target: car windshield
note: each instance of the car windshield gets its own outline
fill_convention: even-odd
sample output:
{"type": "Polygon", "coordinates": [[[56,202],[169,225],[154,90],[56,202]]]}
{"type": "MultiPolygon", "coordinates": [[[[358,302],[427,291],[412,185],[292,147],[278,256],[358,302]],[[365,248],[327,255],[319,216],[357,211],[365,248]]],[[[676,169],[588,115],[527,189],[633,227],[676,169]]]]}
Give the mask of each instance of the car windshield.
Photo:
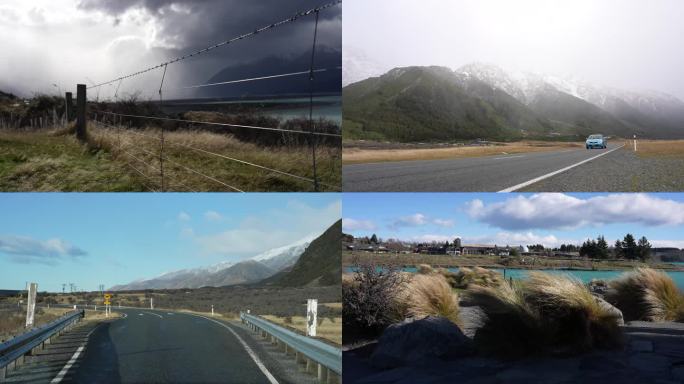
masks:
{"type": "Polygon", "coordinates": [[[602,138],[602,135],[591,135],[590,134],[589,139],[598,139],[602,138]]]}

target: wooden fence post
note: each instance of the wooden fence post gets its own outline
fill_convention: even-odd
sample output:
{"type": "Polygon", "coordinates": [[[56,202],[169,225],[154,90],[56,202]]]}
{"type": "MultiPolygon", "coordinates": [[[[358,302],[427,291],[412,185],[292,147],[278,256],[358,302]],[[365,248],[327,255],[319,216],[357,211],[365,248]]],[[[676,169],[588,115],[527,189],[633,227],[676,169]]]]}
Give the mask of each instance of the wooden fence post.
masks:
{"type": "Polygon", "coordinates": [[[76,135],[79,140],[84,142],[87,138],[86,127],[86,84],[77,84],[77,104],[76,115],[77,113],[76,135]]]}
{"type": "Polygon", "coordinates": [[[73,106],[72,93],[70,92],[66,92],[66,118],[67,122],[71,121],[73,117],[73,106]]]}

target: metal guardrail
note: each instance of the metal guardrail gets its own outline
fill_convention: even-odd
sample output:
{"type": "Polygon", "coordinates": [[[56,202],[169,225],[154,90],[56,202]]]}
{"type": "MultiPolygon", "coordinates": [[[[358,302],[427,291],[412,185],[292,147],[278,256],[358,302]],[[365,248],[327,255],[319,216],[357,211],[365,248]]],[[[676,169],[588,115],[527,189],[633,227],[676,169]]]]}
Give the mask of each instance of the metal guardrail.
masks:
{"type": "Polygon", "coordinates": [[[84,317],[84,310],[69,313],[45,325],[33,329],[17,336],[1,344],[0,345],[0,376],[4,372],[4,368],[16,360],[19,359],[31,351],[62,330],[77,322],[84,317]]]}
{"type": "Polygon", "coordinates": [[[315,339],[301,335],[285,328],[274,324],[264,319],[241,312],[240,317],[243,322],[274,337],[301,354],[341,376],[342,372],[342,350],[315,339]]]}

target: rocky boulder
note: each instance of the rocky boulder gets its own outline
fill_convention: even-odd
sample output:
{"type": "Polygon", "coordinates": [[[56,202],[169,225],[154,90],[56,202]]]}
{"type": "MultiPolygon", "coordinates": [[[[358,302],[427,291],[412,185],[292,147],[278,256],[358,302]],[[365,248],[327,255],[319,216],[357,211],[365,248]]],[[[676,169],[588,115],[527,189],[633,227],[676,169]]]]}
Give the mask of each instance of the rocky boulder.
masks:
{"type": "Polygon", "coordinates": [[[596,300],[600,307],[615,316],[618,320],[618,325],[621,325],[620,326],[624,325],[624,320],[622,312],[617,308],[603,299],[599,297],[595,297],[596,300]]]}
{"type": "Polygon", "coordinates": [[[471,339],[465,336],[459,327],[445,318],[430,316],[419,320],[407,320],[401,323],[391,325],[384,331],[379,340],[377,346],[370,359],[371,364],[379,368],[390,368],[402,366],[431,364],[436,359],[447,359],[470,355],[474,352],[471,339]]]}

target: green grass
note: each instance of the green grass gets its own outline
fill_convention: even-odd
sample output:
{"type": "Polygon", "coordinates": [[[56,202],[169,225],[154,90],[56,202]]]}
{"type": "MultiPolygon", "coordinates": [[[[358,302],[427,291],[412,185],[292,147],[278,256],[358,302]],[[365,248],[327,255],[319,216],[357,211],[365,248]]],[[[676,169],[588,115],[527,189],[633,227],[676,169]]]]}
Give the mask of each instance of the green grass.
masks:
{"type": "Polygon", "coordinates": [[[113,161],[110,155],[102,151],[91,151],[70,135],[54,135],[43,132],[0,132],[0,191],[84,191],[88,192],[129,191],[144,191],[145,189],[139,178],[129,173],[119,164],[113,161]]]}

